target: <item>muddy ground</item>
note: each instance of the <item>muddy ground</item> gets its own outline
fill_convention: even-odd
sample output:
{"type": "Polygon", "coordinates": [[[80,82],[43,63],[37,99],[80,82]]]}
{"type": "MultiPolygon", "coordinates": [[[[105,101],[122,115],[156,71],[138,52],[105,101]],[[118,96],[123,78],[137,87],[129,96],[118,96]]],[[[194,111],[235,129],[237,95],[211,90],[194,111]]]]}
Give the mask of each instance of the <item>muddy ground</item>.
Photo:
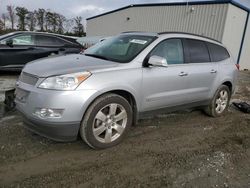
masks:
{"type": "MultiPolygon", "coordinates": [[[[20,115],[16,112],[7,112],[0,120],[0,187],[177,187],[250,187],[250,114],[244,114],[231,106],[225,116],[218,118],[210,118],[200,111],[188,111],[162,115],[153,118],[140,121],[138,125],[132,128],[127,138],[119,145],[113,148],[99,151],[92,150],[80,140],[72,143],[57,143],[36,135],[24,129],[20,115]]],[[[250,102],[250,72],[241,72],[238,90],[233,100],[242,100],[250,102]]]]}

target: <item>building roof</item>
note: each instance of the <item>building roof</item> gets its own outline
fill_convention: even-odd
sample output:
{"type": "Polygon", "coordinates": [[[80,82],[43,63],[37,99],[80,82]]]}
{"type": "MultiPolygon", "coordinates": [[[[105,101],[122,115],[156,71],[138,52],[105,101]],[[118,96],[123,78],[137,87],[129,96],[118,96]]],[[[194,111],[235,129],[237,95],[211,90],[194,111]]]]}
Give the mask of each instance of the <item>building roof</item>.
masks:
{"type": "Polygon", "coordinates": [[[131,7],[140,7],[157,6],[168,6],[185,5],[194,5],[211,4],[223,4],[230,3],[248,12],[250,12],[250,4],[249,0],[203,0],[205,1],[199,0],[201,1],[196,1],[180,2],[176,2],[160,3],[156,3],[138,4],[133,4],[117,9],[107,12],[91,17],[87,18],[87,20],[89,20],[106,15],[112,13],[122,10],[127,9],[131,7]]]}

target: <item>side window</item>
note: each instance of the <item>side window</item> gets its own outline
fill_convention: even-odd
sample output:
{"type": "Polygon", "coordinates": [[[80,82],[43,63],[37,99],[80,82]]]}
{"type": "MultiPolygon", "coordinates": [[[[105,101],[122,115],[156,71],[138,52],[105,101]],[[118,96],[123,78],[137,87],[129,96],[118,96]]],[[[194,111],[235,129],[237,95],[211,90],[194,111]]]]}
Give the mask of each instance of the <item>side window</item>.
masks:
{"type": "Polygon", "coordinates": [[[183,64],[184,62],[184,57],[183,52],[182,41],[179,39],[170,39],[163,41],[154,48],[150,55],[152,56],[154,55],[162,57],[167,59],[168,64],[183,64]]]}
{"type": "Polygon", "coordinates": [[[213,62],[216,62],[224,60],[230,57],[229,53],[228,52],[224,47],[211,43],[207,42],[207,44],[211,58],[212,63],[213,62]]]}
{"type": "Polygon", "coordinates": [[[210,57],[208,51],[208,49],[205,43],[205,42],[199,40],[187,39],[186,40],[187,46],[189,53],[189,63],[203,63],[210,62],[210,57]]]}
{"type": "Polygon", "coordinates": [[[12,37],[13,38],[8,38],[4,40],[3,40],[2,44],[6,44],[6,41],[11,40],[13,41],[13,45],[34,45],[34,37],[33,35],[25,34],[24,35],[20,35],[12,37]]]}
{"type": "Polygon", "coordinates": [[[36,44],[39,46],[63,46],[64,44],[64,42],[56,37],[51,36],[37,35],[36,36],[36,44]]]}

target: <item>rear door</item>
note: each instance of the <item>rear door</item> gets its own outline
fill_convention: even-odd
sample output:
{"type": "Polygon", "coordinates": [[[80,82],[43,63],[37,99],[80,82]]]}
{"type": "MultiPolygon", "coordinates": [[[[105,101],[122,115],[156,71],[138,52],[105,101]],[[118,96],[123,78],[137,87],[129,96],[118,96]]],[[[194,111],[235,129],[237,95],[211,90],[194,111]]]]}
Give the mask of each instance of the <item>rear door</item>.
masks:
{"type": "Polygon", "coordinates": [[[76,39],[67,37],[59,37],[60,40],[63,40],[65,49],[65,53],[67,54],[72,53],[79,53],[83,50],[83,46],[79,43],[78,43],[76,39]]]}
{"type": "Polygon", "coordinates": [[[218,64],[214,62],[211,62],[211,60],[207,45],[207,43],[203,41],[199,40],[191,39],[183,39],[183,43],[185,51],[187,65],[188,65],[186,70],[187,72],[186,81],[188,89],[187,96],[186,94],[186,99],[190,102],[196,102],[206,100],[208,100],[210,95],[211,90],[213,87],[218,71],[218,64]]]}
{"type": "Polygon", "coordinates": [[[73,43],[62,38],[56,36],[52,36],[44,35],[37,34],[35,38],[37,49],[39,49],[40,53],[39,54],[39,58],[56,55],[68,54],[73,53],[79,53],[81,50],[81,46],[79,45],[73,44],[73,43]]]}
{"type": "Polygon", "coordinates": [[[36,34],[35,39],[36,47],[39,51],[39,54],[37,54],[37,58],[47,57],[50,56],[64,54],[66,49],[65,50],[64,42],[56,37],[54,36],[44,35],[40,34],[36,34]]]}
{"type": "Polygon", "coordinates": [[[35,59],[36,53],[34,37],[34,35],[30,34],[22,34],[14,36],[5,39],[1,41],[0,50],[0,66],[10,67],[21,67],[26,63],[35,59]],[[13,42],[13,46],[9,46],[5,44],[8,40],[12,40],[13,42]]]}

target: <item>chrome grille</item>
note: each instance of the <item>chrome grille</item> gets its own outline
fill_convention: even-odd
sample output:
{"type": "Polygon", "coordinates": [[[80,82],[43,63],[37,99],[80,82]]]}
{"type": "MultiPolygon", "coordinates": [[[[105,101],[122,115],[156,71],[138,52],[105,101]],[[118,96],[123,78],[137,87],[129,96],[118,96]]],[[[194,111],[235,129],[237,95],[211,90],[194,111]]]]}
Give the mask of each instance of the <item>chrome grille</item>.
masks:
{"type": "Polygon", "coordinates": [[[30,85],[35,85],[37,83],[38,79],[39,78],[35,76],[24,72],[22,72],[19,78],[19,81],[30,85]]]}

